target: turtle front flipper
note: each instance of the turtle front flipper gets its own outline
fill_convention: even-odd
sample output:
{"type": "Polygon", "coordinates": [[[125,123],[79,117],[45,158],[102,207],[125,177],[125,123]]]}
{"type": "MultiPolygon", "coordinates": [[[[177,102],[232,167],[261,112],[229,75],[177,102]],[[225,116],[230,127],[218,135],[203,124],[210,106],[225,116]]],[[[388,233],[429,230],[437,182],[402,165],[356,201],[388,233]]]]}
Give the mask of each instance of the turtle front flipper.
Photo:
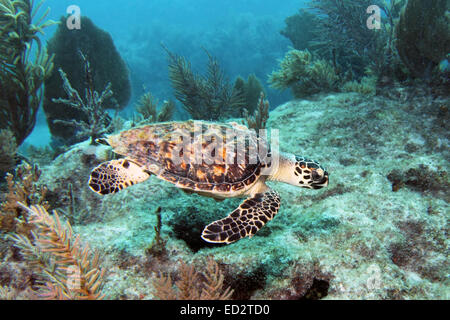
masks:
{"type": "Polygon", "coordinates": [[[137,164],[127,159],[121,159],[119,160],[114,160],[102,163],[92,171],[90,175],[89,186],[96,193],[103,195],[115,193],[128,187],[146,180],[150,177],[150,173],[137,164]]]}
{"type": "Polygon", "coordinates": [[[213,243],[224,243],[229,244],[247,236],[251,237],[276,215],[280,206],[280,196],[276,191],[269,189],[263,193],[258,193],[247,199],[235,210],[231,214],[225,218],[214,222],[205,227],[201,236],[205,241],[213,243]]]}

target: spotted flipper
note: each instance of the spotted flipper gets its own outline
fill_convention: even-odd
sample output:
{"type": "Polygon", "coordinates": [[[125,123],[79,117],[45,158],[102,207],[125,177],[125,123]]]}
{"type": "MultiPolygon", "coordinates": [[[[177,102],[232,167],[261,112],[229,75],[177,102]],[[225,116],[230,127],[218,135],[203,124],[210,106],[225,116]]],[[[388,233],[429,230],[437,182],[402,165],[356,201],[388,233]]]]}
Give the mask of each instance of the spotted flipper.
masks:
{"type": "Polygon", "coordinates": [[[150,177],[150,173],[142,169],[142,167],[132,161],[125,159],[121,159],[119,160],[114,160],[102,163],[91,172],[89,183],[89,187],[96,193],[103,195],[115,193],[137,183],[143,182],[150,177]]]}
{"type": "Polygon", "coordinates": [[[276,191],[269,189],[267,192],[255,194],[253,197],[248,198],[235,210],[226,218],[216,221],[206,226],[202,233],[202,237],[205,241],[215,243],[231,243],[248,236],[251,237],[269,221],[273,219],[280,207],[280,196],[276,191]]]}

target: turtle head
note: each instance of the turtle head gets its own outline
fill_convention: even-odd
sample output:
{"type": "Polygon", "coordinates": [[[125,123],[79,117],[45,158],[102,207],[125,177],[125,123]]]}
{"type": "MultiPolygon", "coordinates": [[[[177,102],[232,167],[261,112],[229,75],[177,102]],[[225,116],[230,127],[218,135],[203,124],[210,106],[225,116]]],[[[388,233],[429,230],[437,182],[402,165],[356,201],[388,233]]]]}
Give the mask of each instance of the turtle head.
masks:
{"type": "Polygon", "coordinates": [[[297,179],[297,185],[303,187],[313,189],[319,189],[328,186],[329,180],[329,175],[325,168],[320,165],[320,163],[314,160],[310,160],[303,157],[295,156],[295,162],[294,175],[297,179]]]}
{"type": "Polygon", "coordinates": [[[316,161],[290,154],[283,154],[280,158],[279,166],[269,178],[271,180],[284,182],[296,186],[312,189],[319,189],[328,186],[329,179],[329,175],[325,168],[316,161]]]}

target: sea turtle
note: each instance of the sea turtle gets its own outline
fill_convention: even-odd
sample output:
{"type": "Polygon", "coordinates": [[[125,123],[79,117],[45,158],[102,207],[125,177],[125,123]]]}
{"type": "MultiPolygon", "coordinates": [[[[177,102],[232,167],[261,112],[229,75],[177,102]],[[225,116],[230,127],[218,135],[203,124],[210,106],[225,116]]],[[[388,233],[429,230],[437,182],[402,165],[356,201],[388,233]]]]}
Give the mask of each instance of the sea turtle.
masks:
{"type": "Polygon", "coordinates": [[[111,194],[146,180],[152,175],[169,182],[189,193],[196,193],[220,200],[233,197],[248,197],[230,215],[223,219],[215,221],[204,228],[202,237],[205,241],[215,243],[231,243],[247,236],[251,237],[278,213],[280,206],[280,195],[265,184],[266,180],[279,181],[306,188],[317,189],[328,186],[328,173],[318,162],[286,153],[272,152],[266,138],[257,135],[255,131],[236,123],[224,124],[190,120],[183,122],[173,122],[159,123],[135,128],[111,135],[101,141],[111,146],[114,152],[127,158],[102,163],[91,172],[89,186],[95,192],[101,195],[111,194]]]}

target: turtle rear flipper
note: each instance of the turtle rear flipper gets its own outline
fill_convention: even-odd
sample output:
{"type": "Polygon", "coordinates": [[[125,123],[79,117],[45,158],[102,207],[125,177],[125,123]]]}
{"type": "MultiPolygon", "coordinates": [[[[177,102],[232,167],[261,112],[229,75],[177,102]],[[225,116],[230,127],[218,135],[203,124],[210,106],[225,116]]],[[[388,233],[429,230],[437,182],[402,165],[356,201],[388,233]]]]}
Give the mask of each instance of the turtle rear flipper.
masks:
{"type": "Polygon", "coordinates": [[[137,164],[127,159],[121,159],[119,160],[114,160],[102,163],[91,172],[89,183],[89,187],[96,193],[103,195],[115,193],[128,187],[146,180],[150,177],[150,173],[137,164]]]}
{"type": "Polygon", "coordinates": [[[273,219],[280,207],[280,196],[276,191],[269,189],[263,193],[258,193],[247,199],[235,210],[231,214],[225,218],[214,222],[205,227],[201,236],[205,241],[213,243],[231,243],[247,236],[251,237],[269,221],[273,219]]]}

